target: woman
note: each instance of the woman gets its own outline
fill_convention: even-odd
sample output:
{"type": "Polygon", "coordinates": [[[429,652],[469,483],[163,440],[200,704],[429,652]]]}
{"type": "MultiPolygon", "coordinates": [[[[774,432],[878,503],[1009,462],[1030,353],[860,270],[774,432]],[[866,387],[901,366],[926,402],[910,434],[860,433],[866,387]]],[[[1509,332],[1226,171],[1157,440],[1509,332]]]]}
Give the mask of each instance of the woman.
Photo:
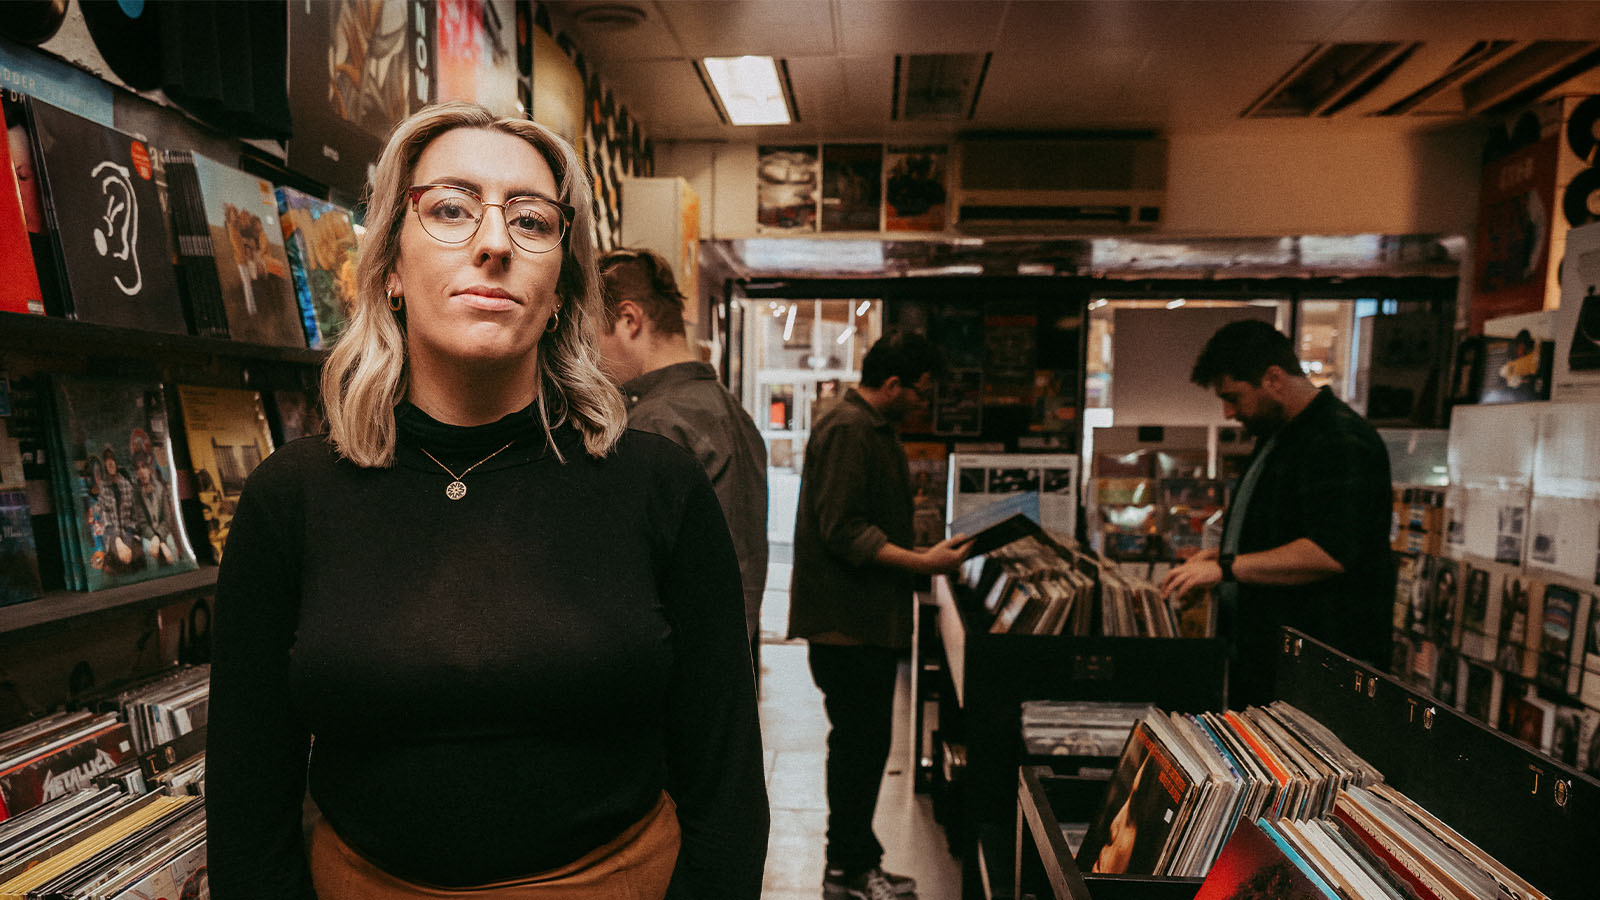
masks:
{"type": "Polygon", "coordinates": [[[254,471],[239,501],[219,577],[208,748],[209,867],[216,900],[320,896],[321,900],[451,896],[510,898],[758,897],[768,828],[760,746],[737,563],[715,496],[696,462],[666,439],[624,430],[621,398],[600,373],[590,344],[601,311],[590,217],[591,192],[572,149],[543,127],[454,102],[425,109],[399,125],[378,162],[358,266],[359,296],[322,380],[331,436],[289,443],[254,471]],[[302,851],[301,799],[306,782],[325,819],[302,851]]]}

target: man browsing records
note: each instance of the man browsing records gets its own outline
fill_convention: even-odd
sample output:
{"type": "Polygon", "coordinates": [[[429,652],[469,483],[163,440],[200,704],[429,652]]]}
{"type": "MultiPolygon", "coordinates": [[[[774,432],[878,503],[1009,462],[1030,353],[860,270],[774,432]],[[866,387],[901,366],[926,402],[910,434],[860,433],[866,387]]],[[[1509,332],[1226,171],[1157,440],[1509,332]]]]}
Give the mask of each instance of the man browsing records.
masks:
{"type": "Polygon", "coordinates": [[[809,641],[808,660],[830,723],[825,767],[828,814],[824,900],[879,900],[915,892],[913,880],[881,869],[884,849],[872,830],[874,811],[891,741],[893,700],[900,655],[910,642],[914,573],[933,574],[953,571],[967,555],[971,541],[958,536],[924,549],[914,549],[914,500],[907,459],[894,427],[909,411],[926,405],[943,364],[937,349],[919,334],[891,334],[874,343],[862,362],[861,384],[815,424],[806,446],[795,531],[789,636],[809,641]]]}
{"type": "Polygon", "coordinates": [[[1220,604],[1219,629],[1232,643],[1228,700],[1232,708],[1271,700],[1280,627],[1293,626],[1341,651],[1374,664],[1386,665],[1395,572],[1390,553],[1391,482],[1387,451],[1373,427],[1327,388],[1318,388],[1306,378],[1289,339],[1264,322],[1243,320],[1223,327],[1208,342],[1194,365],[1190,380],[1217,393],[1227,417],[1237,420],[1257,441],[1248,466],[1229,500],[1220,550],[1203,551],[1170,572],[1161,584],[1166,596],[1180,596],[1194,589],[1217,586],[1220,604]]]}

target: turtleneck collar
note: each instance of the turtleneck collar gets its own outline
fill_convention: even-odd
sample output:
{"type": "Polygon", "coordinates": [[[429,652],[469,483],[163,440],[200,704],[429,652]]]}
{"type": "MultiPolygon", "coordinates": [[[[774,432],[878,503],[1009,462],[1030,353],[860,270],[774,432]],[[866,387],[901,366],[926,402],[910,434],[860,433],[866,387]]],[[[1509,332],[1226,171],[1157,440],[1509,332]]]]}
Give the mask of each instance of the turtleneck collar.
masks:
{"type": "MultiPolygon", "coordinates": [[[[539,422],[539,413],[531,404],[497,421],[469,426],[442,423],[405,400],[395,407],[395,430],[401,445],[409,444],[424,448],[435,455],[488,452],[513,440],[526,445],[544,445],[544,427],[539,422]]],[[[567,428],[556,428],[557,435],[567,428]]]]}

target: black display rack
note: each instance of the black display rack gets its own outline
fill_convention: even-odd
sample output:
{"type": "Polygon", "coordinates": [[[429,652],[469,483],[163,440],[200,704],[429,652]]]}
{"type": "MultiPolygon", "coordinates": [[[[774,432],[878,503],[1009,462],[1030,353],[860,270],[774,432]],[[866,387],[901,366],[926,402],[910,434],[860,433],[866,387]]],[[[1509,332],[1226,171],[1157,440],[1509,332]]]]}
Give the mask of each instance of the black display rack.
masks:
{"type": "MultiPolygon", "coordinates": [[[[990,634],[979,602],[943,576],[933,579],[933,595],[942,669],[937,679],[922,671],[921,683],[938,693],[938,739],[924,738],[920,727],[913,736],[933,744],[915,748],[917,760],[932,759],[937,808],[953,849],[967,859],[965,897],[994,897],[1010,894],[1017,769],[1024,760],[1020,737],[1020,705],[1027,700],[1142,701],[1172,710],[1197,711],[1220,708],[1224,701],[1226,647],[1219,639],[1092,637],[990,634]],[[965,762],[960,775],[946,782],[953,753],[965,762]]],[[[927,656],[919,645],[916,656],[927,656]]]]}
{"type": "MultiPolygon", "coordinates": [[[[1286,629],[1278,658],[1277,695],[1322,722],[1384,775],[1384,779],[1554,900],[1585,900],[1596,895],[1593,855],[1600,849],[1600,782],[1472,719],[1429,696],[1406,688],[1400,681],[1296,631],[1286,629]]],[[[1043,767],[1023,767],[1018,778],[1015,858],[1011,874],[1014,896],[1076,900],[1189,900],[1198,889],[1199,879],[1083,875],[1068,853],[1060,831],[1061,812],[1076,820],[1094,811],[1084,801],[1098,802],[1074,779],[1060,776],[1043,767]]]]}

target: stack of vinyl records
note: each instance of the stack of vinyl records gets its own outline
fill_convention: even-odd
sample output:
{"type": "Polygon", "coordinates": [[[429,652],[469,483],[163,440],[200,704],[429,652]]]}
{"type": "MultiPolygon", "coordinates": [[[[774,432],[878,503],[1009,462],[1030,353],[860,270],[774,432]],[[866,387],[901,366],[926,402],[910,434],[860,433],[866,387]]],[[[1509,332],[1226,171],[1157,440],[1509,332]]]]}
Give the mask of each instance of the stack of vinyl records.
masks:
{"type": "Polygon", "coordinates": [[[166,151],[164,158],[172,223],[179,247],[181,281],[187,303],[187,311],[194,334],[227,339],[230,335],[218,273],[212,235],[206,219],[206,213],[193,154],[187,151],[166,151]]]}
{"type": "Polygon", "coordinates": [[[1087,872],[1182,876],[1204,875],[1240,821],[1308,819],[1330,814],[1341,788],[1377,784],[1382,776],[1321,724],[1283,701],[1276,701],[1268,707],[1197,715],[1156,713],[1135,725],[1120,757],[1104,804],[1092,821],[1076,857],[1080,868],[1087,872]]]}
{"type": "Polygon", "coordinates": [[[0,824],[0,900],[146,900],[150,898],[201,898],[209,896],[205,859],[205,812],[200,797],[153,794],[134,797],[113,786],[67,796],[28,815],[0,824]]]}
{"type": "Polygon", "coordinates": [[[50,801],[89,786],[94,777],[113,768],[134,755],[131,731],[114,713],[97,714],[82,711],[51,715],[0,734],[0,821],[28,812],[50,801]]]}
{"type": "Polygon", "coordinates": [[[1283,900],[1466,900],[1512,897],[1528,900],[1548,900],[1542,893],[1398,791],[1380,783],[1369,788],[1345,787],[1336,796],[1331,814],[1316,819],[1271,821],[1265,818],[1239,823],[1196,896],[1196,900],[1220,900],[1242,896],[1269,896],[1283,900]]]}
{"type": "Polygon", "coordinates": [[[1215,626],[1203,616],[1197,623],[1181,621],[1179,612],[1151,581],[1119,571],[1114,563],[1078,551],[1046,536],[1023,536],[979,556],[971,557],[962,567],[956,580],[981,600],[985,613],[992,616],[990,633],[1001,634],[1150,637],[1209,637],[1215,626]]]}
{"type": "Polygon", "coordinates": [[[131,726],[136,749],[143,753],[206,725],[209,699],[209,666],[196,666],[166,673],[122,690],[109,701],[131,726]]]}
{"type": "Polygon", "coordinates": [[[1158,713],[1152,705],[1140,703],[1035,700],[1021,703],[1021,724],[1024,747],[1027,753],[1034,755],[1100,757],[1117,757],[1137,722],[1158,713]]]}

